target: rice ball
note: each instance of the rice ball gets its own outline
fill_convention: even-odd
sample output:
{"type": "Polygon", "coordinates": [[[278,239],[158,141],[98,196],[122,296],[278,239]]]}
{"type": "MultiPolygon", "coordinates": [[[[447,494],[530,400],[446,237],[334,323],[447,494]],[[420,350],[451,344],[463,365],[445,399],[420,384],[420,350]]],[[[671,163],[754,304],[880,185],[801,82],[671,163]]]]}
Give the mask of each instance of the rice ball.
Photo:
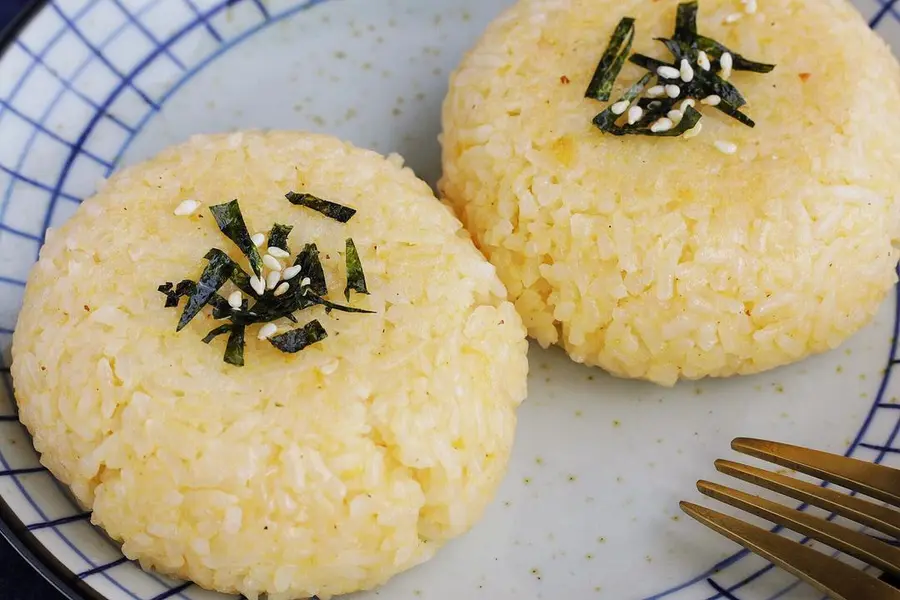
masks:
{"type": "MultiPolygon", "coordinates": [[[[673,37],[677,0],[522,0],[495,21],[454,74],[444,108],[442,196],[452,205],[490,261],[495,265],[531,335],[544,346],[559,344],[577,361],[602,367],[615,375],[671,385],[678,380],[757,373],[836,347],[870,320],[896,280],[900,143],[898,65],[887,46],[845,0],[759,0],[757,13],[748,15],[736,0],[702,0],[699,4],[699,31],[751,59],[777,65],[771,74],[736,72],[729,79],[749,100],[748,113],[758,124],[751,129],[698,102],[703,130],[695,139],[604,135],[591,121],[606,105],[584,95],[617,22],[626,15],[636,19],[635,51],[670,62],[672,56],[653,37],[673,37]]],[[[613,102],[647,71],[628,63],[611,94],[613,102]]]]}
{"type": "MultiPolygon", "coordinates": [[[[515,410],[526,394],[526,332],[492,266],[479,254],[459,222],[397,156],[385,158],[329,137],[287,132],[248,132],[197,138],[117,174],[62,227],[51,234],[30,277],[14,340],[13,378],[22,421],[32,433],[43,462],[93,514],[92,521],[122,543],[125,554],[148,568],[194,581],[207,589],[275,600],[317,596],[323,599],[372,587],[430,558],[443,543],[467,531],[479,518],[504,475],[514,436],[515,410]],[[165,308],[159,284],[199,276],[210,248],[222,249],[248,270],[247,261],[219,229],[208,207],[237,198],[250,233],[269,230],[274,222],[294,227],[287,241],[294,252],[310,241],[318,246],[332,302],[374,312],[351,315],[317,306],[296,313],[301,325],[316,318],[329,336],[295,355],[280,352],[248,327],[243,368],[223,362],[224,337],[205,344],[201,338],[220,324],[207,309],[176,334],[179,311],[165,308]],[[284,199],[287,191],[306,192],[359,211],[346,225],[284,199]],[[353,293],[346,301],[345,239],[354,239],[370,294],[353,293]]],[[[282,318],[276,324],[281,333],[297,326],[282,318]]]]}

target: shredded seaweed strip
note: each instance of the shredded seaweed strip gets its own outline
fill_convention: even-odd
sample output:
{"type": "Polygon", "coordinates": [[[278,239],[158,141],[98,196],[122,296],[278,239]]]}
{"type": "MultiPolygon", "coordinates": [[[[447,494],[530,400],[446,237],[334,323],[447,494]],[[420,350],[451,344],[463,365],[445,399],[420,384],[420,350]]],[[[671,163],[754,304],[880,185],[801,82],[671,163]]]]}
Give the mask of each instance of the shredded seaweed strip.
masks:
{"type": "MultiPolygon", "coordinates": [[[[205,256],[207,264],[198,281],[184,280],[176,285],[169,281],[157,288],[166,297],[166,308],[177,308],[182,297],[188,299],[177,328],[181,332],[206,306],[210,307],[214,319],[227,321],[209,332],[202,341],[208,345],[221,336],[229,335],[223,361],[234,366],[244,366],[245,339],[247,327],[271,323],[284,319],[298,324],[296,313],[319,305],[329,313],[333,311],[358,314],[373,314],[372,311],[337,304],[325,299],[329,292],[317,245],[309,243],[295,258],[294,265],[300,269],[289,280],[283,281],[273,290],[256,291],[251,284],[251,276],[222,249],[211,248],[205,256]],[[241,304],[234,306],[220,291],[229,280],[242,293],[241,304]]],[[[211,208],[220,229],[241,251],[252,266],[255,247],[252,242],[237,201],[211,208]]],[[[305,326],[270,339],[273,346],[286,353],[295,353],[326,338],[328,334],[317,320],[305,326]]],[[[357,249],[352,239],[346,239],[347,249],[348,286],[345,291],[349,299],[350,290],[369,294],[357,249]]],[[[269,248],[277,247],[290,254],[287,242],[293,226],[274,224],[269,235],[269,248]]],[[[343,218],[350,218],[339,210],[352,210],[329,203],[338,209],[324,208],[343,218]]]]}
{"type": "Polygon", "coordinates": [[[285,196],[292,204],[308,208],[324,215],[332,219],[341,223],[347,223],[354,217],[357,212],[356,210],[330,201],[319,198],[310,194],[290,192],[285,196]]]}
{"type": "Polygon", "coordinates": [[[695,1],[680,3],[676,13],[676,25],[674,38],[680,42],[686,43],[690,44],[696,37],[698,32],[697,22],[697,18],[699,10],[699,3],[695,1]]]}
{"type": "Polygon", "coordinates": [[[231,275],[232,268],[230,258],[226,261],[217,256],[210,258],[208,264],[189,297],[177,327],[177,331],[183,330],[198,313],[206,306],[229,279],[231,275]]]}
{"type": "Polygon", "coordinates": [[[349,302],[351,290],[363,294],[369,294],[361,261],[356,246],[351,237],[346,240],[346,253],[347,283],[345,289],[345,297],[349,302]]]}
{"type": "Polygon", "coordinates": [[[234,326],[231,324],[226,324],[228,325],[223,325],[211,331],[202,341],[204,344],[209,344],[219,336],[231,333],[234,326]]]}
{"type": "Polygon", "coordinates": [[[328,337],[327,332],[318,320],[314,320],[305,326],[271,338],[269,340],[274,347],[283,352],[292,354],[297,353],[312,345],[322,341],[328,337]]]}
{"type": "Polygon", "coordinates": [[[232,269],[230,280],[234,283],[236,287],[246,294],[253,296],[257,295],[250,284],[250,275],[243,270],[240,265],[231,259],[226,253],[221,250],[213,248],[209,251],[205,257],[208,260],[216,259],[217,260],[230,262],[232,269]]]}
{"type": "Polygon", "coordinates": [[[173,308],[177,307],[181,298],[190,296],[195,291],[196,283],[190,280],[184,280],[176,286],[170,282],[159,286],[158,291],[166,296],[165,308],[173,308]]]}
{"type": "Polygon", "coordinates": [[[340,312],[358,314],[375,314],[375,312],[373,311],[335,304],[317,295],[311,293],[307,295],[313,303],[324,307],[330,311],[332,310],[340,312]]]}
{"type": "Polygon", "coordinates": [[[696,44],[698,49],[706,52],[717,61],[723,53],[731,53],[733,60],[733,70],[751,72],[762,74],[766,74],[771,72],[775,69],[776,65],[752,61],[737,53],[713,39],[703,36],[697,36],[696,44]]]}
{"type": "Polygon", "coordinates": [[[236,322],[232,327],[231,333],[228,340],[224,357],[225,362],[234,366],[243,367],[245,363],[244,358],[245,340],[246,326],[236,322]]]}
{"type": "Polygon", "coordinates": [[[771,72],[775,66],[746,59],[715,40],[699,34],[697,28],[699,3],[695,0],[679,4],[676,16],[675,32],[671,39],[657,38],[673,56],[674,61],[670,63],[638,53],[631,55],[627,60],[649,72],[626,92],[620,100],[596,116],[592,123],[603,132],[616,136],[639,135],[651,137],[677,137],[693,129],[702,117],[698,109],[684,104],[687,99],[699,101],[711,96],[718,96],[717,110],[748,127],[755,127],[756,122],[740,110],[748,103],[737,87],[722,76],[722,56],[728,52],[732,58],[732,70],[753,72],[763,74],[771,72]],[[679,92],[676,99],[668,97],[639,98],[650,84],[657,86],[677,85],[679,92]],[[686,75],[678,79],[666,79],[658,74],[660,68],[665,67],[681,71],[683,60],[691,66],[691,78],[686,75]],[[670,128],[664,132],[653,126],[661,119],[668,117],[672,111],[678,111],[670,128]],[[621,110],[622,103],[635,104],[641,109],[631,121],[621,110]],[[710,70],[699,67],[699,55],[701,51],[706,53],[710,63],[710,70]]]}
{"type": "Polygon", "coordinates": [[[259,251],[251,239],[251,235],[246,225],[237,199],[228,203],[209,207],[220,229],[241,251],[247,257],[255,276],[262,277],[263,264],[259,251]]]}
{"type": "Polygon", "coordinates": [[[311,291],[318,295],[323,296],[328,293],[328,288],[323,268],[319,256],[319,251],[316,244],[307,244],[297,258],[295,262],[295,266],[302,266],[301,277],[305,277],[310,279],[310,287],[311,291]]]}
{"type": "Polygon", "coordinates": [[[602,101],[608,101],[615,83],[631,51],[635,33],[635,20],[631,18],[622,18],[611,37],[609,44],[600,61],[593,77],[585,93],[585,97],[602,101]]]}
{"type": "MultiPolygon", "coordinates": [[[[616,121],[620,118],[620,115],[615,115],[612,111],[611,106],[595,117],[594,123],[600,130],[618,135],[626,135],[622,133],[617,134],[615,131],[625,129],[616,125],[616,121]]],[[[641,94],[653,78],[652,74],[648,73],[640,80],[629,88],[619,100],[621,102],[632,102],[641,94]]]]}
{"type": "Polygon", "coordinates": [[[275,224],[270,233],[268,239],[268,248],[278,248],[287,252],[291,253],[288,244],[288,238],[293,229],[293,226],[275,224]]]}

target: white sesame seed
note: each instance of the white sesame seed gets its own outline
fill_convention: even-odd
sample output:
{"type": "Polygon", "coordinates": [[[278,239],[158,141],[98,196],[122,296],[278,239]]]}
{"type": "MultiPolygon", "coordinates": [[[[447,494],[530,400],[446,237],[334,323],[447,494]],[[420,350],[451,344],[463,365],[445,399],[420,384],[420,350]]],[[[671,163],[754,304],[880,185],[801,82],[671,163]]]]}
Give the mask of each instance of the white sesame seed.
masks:
{"type": "Polygon", "coordinates": [[[228,301],[229,305],[234,309],[239,309],[242,307],[243,299],[243,294],[239,291],[235,291],[229,296],[228,301]]]}
{"type": "Polygon", "coordinates": [[[674,67],[668,66],[660,66],[657,70],[657,74],[661,77],[665,79],[679,79],[681,75],[680,71],[674,67]]]}
{"type": "Polygon", "coordinates": [[[744,17],[743,13],[739,13],[735,12],[737,13],[732,13],[728,15],[723,19],[726,24],[731,24],[735,23],[744,17]]]}
{"type": "Polygon", "coordinates": [[[676,85],[668,85],[665,87],[666,95],[669,97],[674,99],[679,97],[681,93],[681,88],[676,85]]]}
{"type": "Polygon", "coordinates": [[[633,106],[628,112],[628,122],[630,126],[638,122],[642,118],[644,111],[640,106],[633,106]]]}
{"type": "Polygon", "coordinates": [[[744,12],[751,15],[756,13],[758,10],[757,0],[741,0],[742,4],[746,5],[744,6],[744,12]]]}
{"type": "Polygon", "coordinates": [[[288,281],[292,280],[295,277],[300,274],[302,268],[299,264],[288,268],[283,271],[282,276],[283,280],[288,281]]]}
{"type": "Polygon", "coordinates": [[[200,207],[200,203],[195,200],[184,200],[175,208],[174,213],[177,216],[189,216],[193,214],[200,207]]]}
{"type": "Polygon", "coordinates": [[[652,124],[650,128],[652,133],[656,133],[668,131],[672,129],[674,125],[670,119],[666,118],[661,118],[652,124]]]}
{"type": "Polygon", "coordinates": [[[339,362],[337,360],[334,360],[318,368],[323,374],[327,375],[331,375],[337,370],[339,366],[339,362]]]}
{"type": "Polygon", "coordinates": [[[612,113],[616,115],[620,115],[624,114],[629,107],[630,103],[627,101],[621,101],[612,105],[611,109],[610,109],[612,113]]]}
{"type": "Polygon", "coordinates": [[[665,95],[665,90],[664,86],[659,85],[649,88],[646,95],[650,98],[657,98],[665,95]]]}
{"type": "Polygon", "coordinates": [[[267,253],[272,256],[276,258],[287,258],[291,256],[287,251],[283,249],[278,247],[273,246],[268,248],[267,253]]]}
{"type": "Polygon", "coordinates": [[[268,323],[263,326],[260,330],[258,335],[258,339],[262,341],[270,339],[272,337],[277,333],[278,329],[276,325],[272,323],[268,323]]]}
{"type": "Polygon", "coordinates": [[[738,147],[735,143],[722,140],[717,140],[714,144],[717,149],[721,152],[728,155],[732,155],[736,153],[738,149],[738,147]]]}
{"type": "Polygon", "coordinates": [[[681,79],[685,82],[691,82],[694,78],[694,71],[687,59],[682,59],[680,66],[680,73],[681,79]]]}
{"type": "Polygon", "coordinates": [[[724,79],[728,79],[732,73],[733,65],[733,57],[729,52],[724,52],[720,59],[720,63],[722,67],[722,76],[724,79]]]}
{"type": "Polygon", "coordinates": [[[261,233],[255,233],[251,238],[251,240],[256,247],[259,248],[265,243],[266,238],[265,234],[261,233]]]}
{"type": "Polygon", "coordinates": [[[250,277],[250,284],[252,289],[259,295],[263,295],[265,291],[266,287],[265,282],[255,275],[250,277]]]}
{"type": "Polygon", "coordinates": [[[688,99],[684,100],[681,104],[680,109],[682,113],[686,112],[687,107],[695,107],[697,102],[693,99],[688,99]]]}
{"type": "Polygon", "coordinates": [[[684,133],[683,137],[686,139],[691,139],[695,137],[701,133],[703,127],[702,123],[698,122],[693,128],[684,133]]]}
{"type": "Polygon", "coordinates": [[[668,112],[667,116],[672,122],[676,124],[680,122],[683,118],[683,113],[679,110],[672,110],[668,112]]]}
{"type": "Polygon", "coordinates": [[[285,294],[289,290],[290,284],[286,282],[283,282],[275,289],[274,294],[275,297],[279,297],[285,294]]]}
{"type": "Polygon", "coordinates": [[[307,287],[311,285],[311,279],[307,277],[308,278],[303,278],[301,282],[301,287],[307,287]]]}
{"type": "Polygon", "coordinates": [[[708,56],[705,51],[699,51],[697,61],[698,65],[705,71],[711,71],[711,63],[708,56]]]}
{"type": "Polygon", "coordinates": [[[701,100],[701,104],[712,106],[718,106],[721,102],[721,97],[717,95],[713,94],[701,100]]]}
{"type": "Polygon", "coordinates": [[[273,256],[269,254],[265,254],[262,259],[265,266],[271,270],[280,272],[283,268],[282,264],[273,256]]]}
{"type": "Polygon", "coordinates": [[[266,287],[268,290],[272,290],[276,288],[281,281],[281,271],[270,271],[266,278],[266,287]]]}

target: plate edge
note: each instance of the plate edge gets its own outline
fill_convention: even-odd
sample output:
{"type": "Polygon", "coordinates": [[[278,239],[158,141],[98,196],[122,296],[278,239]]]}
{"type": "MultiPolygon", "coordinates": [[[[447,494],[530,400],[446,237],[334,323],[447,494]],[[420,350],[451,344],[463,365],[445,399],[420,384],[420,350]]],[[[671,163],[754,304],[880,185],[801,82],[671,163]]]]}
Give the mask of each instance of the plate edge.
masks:
{"type": "MultiPolygon", "coordinates": [[[[60,562],[25,526],[15,514],[4,498],[0,495],[0,538],[5,539],[18,554],[54,588],[69,600],[105,600],[86,584],[78,579],[77,575],[60,562]]],[[[15,16],[11,22],[0,31],[0,60],[5,55],[17,37],[51,0],[30,0],[26,7],[15,16]]]]}

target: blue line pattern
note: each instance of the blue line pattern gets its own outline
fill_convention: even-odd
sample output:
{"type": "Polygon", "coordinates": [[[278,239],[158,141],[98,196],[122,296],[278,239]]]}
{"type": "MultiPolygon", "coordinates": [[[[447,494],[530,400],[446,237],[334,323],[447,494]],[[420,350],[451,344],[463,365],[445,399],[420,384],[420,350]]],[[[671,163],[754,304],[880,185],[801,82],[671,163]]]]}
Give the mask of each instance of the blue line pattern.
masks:
{"type": "Polygon", "coordinates": [[[28,525],[27,528],[30,531],[34,531],[42,529],[55,528],[64,525],[90,519],[91,513],[87,512],[88,513],[82,513],[49,521],[28,525]]]}
{"type": "MultiPolygon", "coordinates": [[[[42,243],[61,203],[81,203],[81,198],[68,187],[71,179],[83,169],[86,160],[108,173],[116,169],[137,135],[177,91],[213,61],[247,39],[274,24],[329,0],[295,0],[274,14],[263,0],[216,0],[210,8],[201,8],[195,0],[179,0],[193,19],[165,39],[157,39],[143,19],[156,0],[148,0],[142,8],[131,12],[122,0],[88,0],[76,13],[68,13],[52,0],[44,10],[54,13],[65,24],[60,31],[49,33],[30,26],[13,45],[30,61],[7,93],[0,95],[0,134],[5,119],[18,118],[31,128],[15,164],[0,163],[0,181],[10,179],[4,190],[0,188],[0,240],[8,236],[37,245],[42,243]],[[52,182],[40,181],[25,170],[26,160],[37,147],[42,135],[67,149],[58,177],[52,182]],[[41,224],[34,232],[12,224],[6,218],[20,185],[44,196],[48,202],[36,219],[41,224]],[[215,17],[235,4],[252,5],[264,20],[260,23],[227,40],[213,25],[215,17]],[[74,141],[56,130],[52,119],[55,111],[66,98],[76,98],[91,109],[92,115],[80,127],[74,141]],[[117,69],[105,51],[117,39],[149,39],[153,47],[128,73],[117,69]],[[30,79],[40,73],[48,73],[61,88],[50,99],[37,119],[21,109],[31,101],[22,93],[30,79]],[[139,76],[162,59],[173,63],[180,73],[157,100],[138,84],[139,76]],[[125,22],[112,30],[98,43],[92,44],[82,27],[82,20],[90,11],[112,10],[125,15],[125,22]],[[194,31],[204,31],[215,43],[206,56],[188,64],[173,51],[175,44],[194,31]],[[76,43],[87,50],[88,57],[66,78],[52,61],[52,50],[63,42],[76,43]],[[99,64],[115,76],[114,84],[102,100],[91,99],[79,85],[82,77],[99,64]],[[106,119],[125,134],[105,153],[96,149],[104,143],[98,127],[106,119]],[[141,115],[133,126],[115,110],[129,90],[137,101],[131,108],[141,115]]],[[[87,526],[90,516],[72,503],[71,514],[52,519],[29,492],[28,477],[48,477],[45,467],[35,466],[37,457],[29,464],[14,464],[0,449],[0,477],[12,480],[18,493],[39,518],[26,526],[29,531],[52,536],[53,544],[64,544],[81,562],[80,566],[68,565],[79,579],[94,587],[97,581],[115,588],[122,597],[137,600],[193,599],[191,584],[171,581],[156,575],[144,572],[122,555],[116,545],[94,532],[101,552],[84,550],[64,529],[87,526]],[[127,569],[134,571],[128,581],[141,581],[140,585],[126,586],[112,573],[127,569]]],[[[860,431],[846,453],[849,457],[863,450],[876,453],[876,463],[900,451],[895,445],[900,430],[900,404],[885,401],[894,366],[900,363],[897,349],[900,315],[897,311],[888,366],[876,397],[860,431]],[[874,440],[868,438],[876,420],[895,424],[886,439],[874,440]]],[[[683,584],[645,599],[654,600],[673,597],[689,589],[696,600],[737,600],[780,572],[768,563],[730,584],[724,584],[730,568],[748,559],[749,553],[741,550],[683,584]]],[[[900,22],[896,0],[877,0],[878,6],[869,23],[876,29],[889,18],[900,22]]],[[[0,394],[0,422],[6,428],[19,426],[14,406],[4,406],[0,394]]],[[[24,279],[0,273],[0,284],[20,290],[26,285],[24,279]]],[[[793,579],[769,596],[769,600],[787,597],[800,583],[793,579]]],[[[0,375],[9,401],[12,396],[8,365],[0,364],[0,375]]],[[[0,350],[4,350],[13,331],[0,325],[0,350]]],[[[900,289],[896,309],[900,311],[900,289]]]]}
{"type": "Polygon", "coordinates": [[[121,558],[106,564],[95,567],[86,571],[81,572],[77,574],[78,579],[84,580],[90,577],[104,572],[113,569],[118,566],[125,564],[129,562],[128,558],[123,557],[121,558]]]}

